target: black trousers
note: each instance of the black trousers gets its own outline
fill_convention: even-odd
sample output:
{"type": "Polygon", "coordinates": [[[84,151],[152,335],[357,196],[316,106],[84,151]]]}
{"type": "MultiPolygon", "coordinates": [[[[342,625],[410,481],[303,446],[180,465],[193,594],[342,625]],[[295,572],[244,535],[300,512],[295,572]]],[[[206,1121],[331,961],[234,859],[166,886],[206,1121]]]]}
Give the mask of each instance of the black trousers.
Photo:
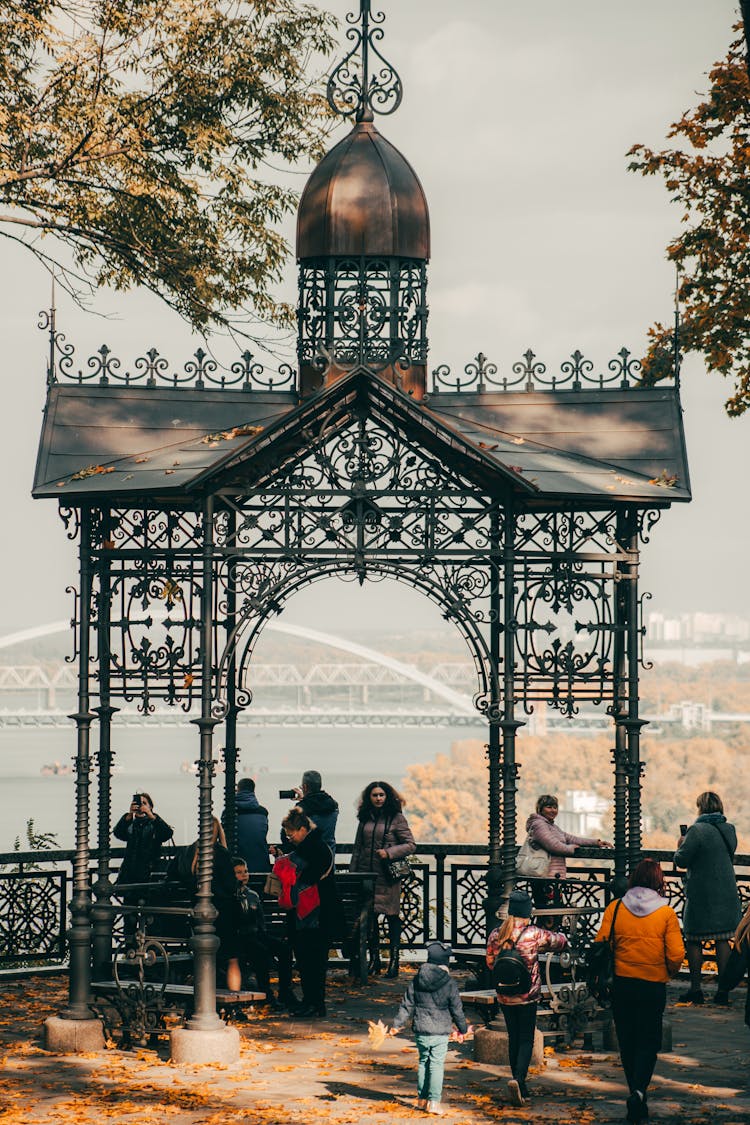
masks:
{"type": "Polygon", "coordinates": [[[292,988],[292,951],[289,943],[266,934],[262,936],[254,935],[240,934],[240,960],[243,969],[255,974],[259,988],[263,991],[270,992],[270,968],[275,964],[278,975],[278,989],[282,997],[289,994],[292,988]]]}
{"type": "Polygon", "coordinates": [[[612,1009],[624,1073],[630,1091],[639,1090],[645,1094],[652,1077],[662,1037],[662,1021],[666,1000],[666,987],[664,983],[624,977],[614,977],[612,998],[612,1009]]]}
{"type": "Polygon", "coordinates": [[[293,945],[299,973],[303,999],[303,1004],[319,1007],[324,1004],[329,945],[328,933],[318,928],[296,929],[294,933],[293,945]]]}
{"type": "Polygon", "coordinates": [[[513,1005],[501,1004],[508,1034],[509,1061],[511,1072],[523,1091],[533,1051],[534,1037],[536,1025],[537,1003],[531,1003],[513,1005]]]}

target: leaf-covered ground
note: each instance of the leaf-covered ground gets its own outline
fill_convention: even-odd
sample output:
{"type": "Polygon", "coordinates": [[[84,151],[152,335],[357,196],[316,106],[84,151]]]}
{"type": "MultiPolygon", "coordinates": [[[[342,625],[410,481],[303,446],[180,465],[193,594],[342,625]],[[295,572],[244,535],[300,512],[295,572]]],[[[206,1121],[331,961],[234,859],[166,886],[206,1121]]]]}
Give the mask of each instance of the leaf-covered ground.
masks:
{"type": "MultiPolygon", "coordinates": [[[[365,989],[353,987],[333,973],[329,993],[329,1020],[315,1024],[268,1016],[261,1010],[239,1026],[242,1039],[241,1060],[235,1066],[177,1068],[169,1062],[166,1039],[155,1049],[122,1050],[113,1047],[101,1053],[62,1057],[49,1054],[42,1048],[42,1021],[63,1007],[66,993],[63,979],[0,984],[0,1124],[9,1125],[104,1125],[108,1122],[201,1125],[308,1125],[321,1120],[331,1125],[382,1125],[393,1120],[428,1120],[415,1106],[416,1051],[409,1035],[389,1040],[374,1054],[368,1045],[367,1020],[392,1018],[404,981],[378,981],[365,989]]],[[[532,1073],[533,1100],[521,1109],[509,1107],[506,1097],[507,1070],[474,1062],[470,1042],[449,1048],[444,1097],[450,1120],[455,1123],[530,1122],[583,1125],[624,1120],[624,1092],[617,1058],[612,1054],[575,1049],[546,1051],[546,1065],[532,1073]]],[[[651,1095],[652,1117],[679,1125],[750,1124],[750,1033],[743,1023],[744,992],[738,991],[729,1010],[669,1005],[674,1029],[674,1052],[661,1057],[651,1095]]]]}

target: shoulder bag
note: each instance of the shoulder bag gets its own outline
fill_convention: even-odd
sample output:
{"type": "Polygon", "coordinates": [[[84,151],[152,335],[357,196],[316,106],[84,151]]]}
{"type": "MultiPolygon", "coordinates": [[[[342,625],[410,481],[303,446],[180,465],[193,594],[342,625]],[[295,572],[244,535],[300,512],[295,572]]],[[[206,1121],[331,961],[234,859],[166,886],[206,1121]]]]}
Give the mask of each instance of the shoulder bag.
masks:
{"type": "Polygon", "coordinates": [[[621,902],[619,898],[614,908],[609,937],[606,941],[596,942],[590,947],[586,954],[586,962],[585,977],[587,986],[592,996],[603,1006],[607,1005],[611,999],[614,976],[615,961],[614,957],[615,947],[614,939],[616,918],[621,902]]]}
{"type": "Polygon", "coordinates": [[[543,878],[547,877],[549,870],[550,856],[543,848],[534,846],[529,836],[519,850],[516,857],[516,871],[517,875],[529,878],[543,878]]]}

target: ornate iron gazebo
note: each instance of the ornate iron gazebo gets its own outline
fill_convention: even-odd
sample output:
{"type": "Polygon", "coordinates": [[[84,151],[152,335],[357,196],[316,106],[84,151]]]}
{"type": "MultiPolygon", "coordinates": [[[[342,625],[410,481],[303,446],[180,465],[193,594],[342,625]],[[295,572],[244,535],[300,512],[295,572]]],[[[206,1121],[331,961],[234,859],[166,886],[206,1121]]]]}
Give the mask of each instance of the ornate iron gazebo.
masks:
{"type": "Polygon", "coordinates": [[[69,535],[79,543],[80,573],[75,615],[79,675],[76,771],[76,841],[68,1021],[90,1019],[91,964],[111,958],[111,922],[95,906],[109,902],[111,738],[120,700],[136,701],[145,714],[164,702],[192,714],[199,744],[199,892],[194,914],[195,1010],[190,1029],[216,1031],[211,829],[215,741],[222,726],[226,823],[233,836],[238,717],[252,702],[252,656],[263,627],[301,587],[333,575],[360,581],[389,576],[425,593],[460,630],[476,666],[476,708],[487,724],[489,838],[488,917],[515,881],[517,732],[534,706],[553,706],[570,715],[585,701],[605,704],[613,719],[615,876],[620,881],[641,850],[639,668],[641,649],[640,549],[663,508],[690,497],[675,353],[675,382],[646,385],[639,364],[625,348],[601,370],[576,351],[552,374],[530,349],[505,375],[481,353],[458,374],[441,365],[427,378],[427,264],[430,252],[429,217],[423,189],[406,159],[375,129],[373,112],[392,113],[401,101],[401,81],[379,52],[383,18],[362,1],[350,23],[351,51],[332,73],[327,94],[334,110],[355,120],[351,131],[315,168],[302,196],[298,223],[299,297],[298,369],[267,370],[247,351],[226,371],[202,350],[179,371],[153,348],[126,370],[105,346],[82,369],[48,313],[50,345],[47,401],[33,495],[57,499],[69,535]],[[90,794],[94,774],[98,793],[98,874],[90,887],[90,794]]]}

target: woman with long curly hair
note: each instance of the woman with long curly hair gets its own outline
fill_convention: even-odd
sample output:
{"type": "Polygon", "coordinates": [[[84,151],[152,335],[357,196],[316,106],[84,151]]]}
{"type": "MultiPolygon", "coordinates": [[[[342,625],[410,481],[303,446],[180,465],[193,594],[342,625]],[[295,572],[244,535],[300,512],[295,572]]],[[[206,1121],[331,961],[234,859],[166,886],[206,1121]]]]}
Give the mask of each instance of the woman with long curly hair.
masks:
{"type": "Polygon", "coordinates": [[[384,915],[388,926],[390,955],[387,976],[393,978],[398,976],[401,928],[400,911],[401,883],[389,877],[387,867],[389,863],[414,853],[416,847],[413,836],[403,813],[404,799],[388,782],[374,781],[365,786],[358,803],[358,825],[350,868],[354,872],[372,872],[375,876],[373,925],[370,937],[370,957],[368,972],[375,974],[381,971],[378,917],[384,915]]]}

